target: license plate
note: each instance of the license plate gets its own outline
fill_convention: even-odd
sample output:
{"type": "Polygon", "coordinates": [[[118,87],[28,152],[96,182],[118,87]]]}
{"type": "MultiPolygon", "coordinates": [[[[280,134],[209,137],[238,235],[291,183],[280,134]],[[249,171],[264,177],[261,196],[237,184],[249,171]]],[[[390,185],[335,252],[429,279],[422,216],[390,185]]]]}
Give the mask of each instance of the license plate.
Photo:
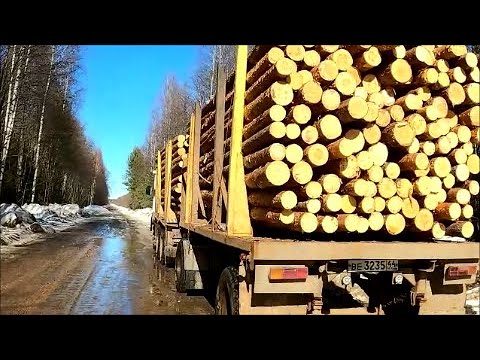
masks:
{"type": "Polygon", "coordinates": [[[365,272],[372,271],[370,272],[392,271],[398,271],[398,260],[348,260],[348,272],[365,272]]]}

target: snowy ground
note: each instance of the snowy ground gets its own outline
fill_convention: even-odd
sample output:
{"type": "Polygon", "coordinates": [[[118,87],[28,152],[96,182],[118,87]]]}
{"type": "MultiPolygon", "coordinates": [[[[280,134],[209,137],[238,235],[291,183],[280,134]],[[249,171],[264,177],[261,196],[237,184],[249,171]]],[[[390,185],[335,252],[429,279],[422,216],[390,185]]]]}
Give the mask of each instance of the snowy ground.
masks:
{"type": "Polygon", "coordinates": [[[152,212],[152,208],[147,208],[134,210],[124,207],[113,204],[109,205],[118,211],[128,218],[140,221],[147,224],[150,224],[152,212]]]}

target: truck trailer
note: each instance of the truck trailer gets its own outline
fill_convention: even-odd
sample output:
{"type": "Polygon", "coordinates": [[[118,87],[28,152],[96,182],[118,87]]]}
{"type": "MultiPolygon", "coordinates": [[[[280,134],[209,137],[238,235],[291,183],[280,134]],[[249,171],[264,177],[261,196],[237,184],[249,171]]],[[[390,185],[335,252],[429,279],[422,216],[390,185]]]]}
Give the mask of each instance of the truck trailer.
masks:
{"type": "Polygon", "coordinates": [[[473,222],[472,204],[478,192],[478,84],[478,58],[463,46],[339,45],[258,45],[249,53],[247,46],[237,46],[235,71],[229,76],[218,66],[216,95],[203,107],[196,103],[187,131],[169,140],[157,153],[151,226],[154,262],[174,267],[177,292],[206,289],[215,293],[215,314],[465,314],[466,285],[476,282],[479,265],[478,231],[473,222]]]}

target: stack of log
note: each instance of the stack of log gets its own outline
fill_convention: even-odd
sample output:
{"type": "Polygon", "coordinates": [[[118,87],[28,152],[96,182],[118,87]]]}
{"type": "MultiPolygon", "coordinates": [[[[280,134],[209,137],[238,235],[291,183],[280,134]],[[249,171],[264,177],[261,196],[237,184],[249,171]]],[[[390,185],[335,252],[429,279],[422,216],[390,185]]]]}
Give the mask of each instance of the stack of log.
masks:
{"type": "MultiPolygon", "coordinates": [[[[173,139],[172,146],[172,160],[171,183],[171,205],[170,207],[176,215],[179,220],[182,197],[181,196],[183,187],[185,183],[184,176],[187,166],[189,143],[188,141],[189,135],[180,134],[173,139]]],[[[162,161],[161,175],[162,183],[162,196],[161,205],[164,206],[165,192],[166,187],[165,184],[165,168],[166,164],[165,155],[165,148],[161,151],[162,161]]]]}
{"type": "MultiPolygon", "coordinates": [[[[340,232],[361,233],[376,231],[394,235],[410,232],[437,239],[448,235],[469,238],[475,232],[471,220],[473,215],[472,198],[479,194],[479,182],[472,178],[479,173],[479,158],[473,151],[479,143],[479,78],[478,57],[462,45],[407,46],[399,45],[262,45],[254,48],[249,57],[245,101],[243,140],[242,148],[251,219],[255,226],[281,228],[307,233],[333,233],[340,232]]],[[[212,99],[202,110],[200,169],[201,194],[207,210],[211,205],[213,174],[215,105],[212,99]]],[[[225,137],[224,176],[228,177],[228,166],[233,95],[233,76],[228,79],[225,103],[225,137]]]]}

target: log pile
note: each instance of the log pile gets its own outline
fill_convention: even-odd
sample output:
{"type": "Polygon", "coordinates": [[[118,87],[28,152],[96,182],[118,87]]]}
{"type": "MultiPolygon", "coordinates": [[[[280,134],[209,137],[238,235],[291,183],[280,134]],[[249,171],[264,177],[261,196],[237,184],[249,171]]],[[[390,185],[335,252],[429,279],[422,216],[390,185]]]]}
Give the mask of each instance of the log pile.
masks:
{"type": "MultiPolygon", "coordinates": [[[[479,183],[473,179],[479,172],[479,159],[473,150],[479,143],[479,83],[478,57],[462,45],[420,45],[416,46],[388,45],[264,45],[255,47],[250,55],[247,75],[242,148],[250,213],[254,226],[288,229],[304,233],[356,233],[377,232],[393,235],[412,233],[435,239],[448,235],[470,238],[473,234],[471,201],[479,192],[479,183]]],[[[201,194],[207,209],[212,197],[215,105],[213,100],[203,108],[201,124],[200,180],[201,194]]],[[[225,107],[225,151],[223,176],[227,178],[232,115],[233,83],[230,78],[227,84],[225,107]]]]}

